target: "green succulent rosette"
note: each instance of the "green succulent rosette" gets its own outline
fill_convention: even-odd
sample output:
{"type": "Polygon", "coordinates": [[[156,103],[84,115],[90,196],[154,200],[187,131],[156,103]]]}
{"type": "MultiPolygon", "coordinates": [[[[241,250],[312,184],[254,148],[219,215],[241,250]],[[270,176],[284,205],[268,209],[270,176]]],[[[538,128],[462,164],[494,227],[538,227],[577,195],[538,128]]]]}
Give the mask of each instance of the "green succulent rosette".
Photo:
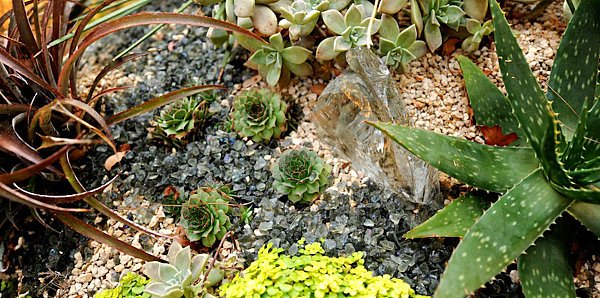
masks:
{"type": "Polygon", "coordinates": [[[328,183],[329,174],[331,173],[331,166],[327,164],[313,152],[303,148],[299,150],[291,150],[284,152],[275,166],[272,172],[274,177],[273,188],[281,193],[288,195],[289,200],[293,202],[310,202],[323,192],[328,183]]]}
{"type": "Polygon", "coordinates": [[[198,127],[202,126],[210,116],[205,100],[200,100],[196,98],[186,98],[162,110],[160,114],[154,121],[153,126],[150,130],[150,137],[161,140],[168,145],[179,147],[185,143],[185,138],[198,127]]]}
{"type": "Polygon", "coordinates": [[[288,106],[281,98],[279,94],[266,89],[255,89],[244,91],[235,98],[234,105],[233,120],[234,128],[241,136],[251,138],[254,142],[269,141],[273,137],[278,138],[287,128],[287,123],[285,114],[288,106]]]}
{"type": "Polygon", "coordinates": [[[220,191],[213,189],[200,188],[195,194],[190,195],[188,202],[184,203],[182,207],[180,224],[184,229],[189,240],[193,242],[200,241],[205,247],[210,247],[214,244],[216,240],[221,240],[225,235],[227,230],[231,228],[231,223],[227,214],[231,211],[228,205],[228,201],[220,191]]]}

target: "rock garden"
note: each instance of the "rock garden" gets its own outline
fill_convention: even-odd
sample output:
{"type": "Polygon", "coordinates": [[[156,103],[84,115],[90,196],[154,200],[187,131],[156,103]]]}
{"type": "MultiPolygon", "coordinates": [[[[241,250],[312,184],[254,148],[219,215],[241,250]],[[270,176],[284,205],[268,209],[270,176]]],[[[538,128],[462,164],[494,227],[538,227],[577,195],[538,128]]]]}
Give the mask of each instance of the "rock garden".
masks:
{"type": "Polygon", "coordinates": [[[0,19],[0,235],[0,297],[170,297],[450,297],[600,297],[600,6],[599,0],[330,0],[38,1],[14,0],[0,19]]]}

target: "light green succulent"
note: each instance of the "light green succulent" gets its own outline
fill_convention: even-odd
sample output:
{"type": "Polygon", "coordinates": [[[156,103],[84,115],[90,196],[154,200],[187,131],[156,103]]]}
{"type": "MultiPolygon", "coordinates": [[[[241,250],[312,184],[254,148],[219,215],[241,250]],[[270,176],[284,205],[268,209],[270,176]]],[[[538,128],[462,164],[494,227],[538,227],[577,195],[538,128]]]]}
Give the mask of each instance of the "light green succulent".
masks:
{"type": "Polygon", "coordinates": [[[370,19],[363,14],[364,6],[352,4],[343,17],[339,11],[332,9],[326,11],[322,13],[323,20],[328,29],[337,35],[325,39],[318,45],[316,53],[316,58],[320,60],[330,60],[335,58],[341,53],[345,52],[350,49],[359,46],[365,46],[371,43],[371,35],[375,34],[379,29],[381,21],[377,19],[373,20],[371,31],[367,33],[370,19]]]}
{"type": "Polygon", "coordinates": [[[205,123],[210,116],[206,102],[199,97],[190,97],[182,100],[164,108],[160,113],[153,123],[153,127],[149,129],[150,133],[150,138],[162,140],[165,144],[178,147],[184,144],[186,136],[205,123]]]}
{"type": "Polygon", "coordinates": [[[420,35],[422,31],[429,48],[432,52],[442,45],[443,39],[441,30],[443,25],[457,31],[461,24],[461,20],[466,13],[461,9],[463,1],[441,0],[411,0],[411,17],[412,21],[417,27],[420,35]]]}
{"type": "Polygon", "coordinates": [[[461,49],[467,53],[473,52],[478,49],[483,37],[488,35],[493,32],[493,26],[491,20],[486,21],[483,25],[477,20],[473,19],[467,19],[466,27],[468,31],[472,36],[467,37],[462,43],[461,49]]]}
{"type": "Polygon", "coordinates": [[[584,227],[600,237],[600,91],[597,87],[600,56],[600,0],[582,0],[560,42],[548,81],[547,93],[539,85],[498,3],[492,0],[490,5],[493,21],[497,55],[506,95],[472,62],[464,57],[458,57],[476,119],[480,125],[499,126],[505,134],[515,133],[520,140],[507,147],[491,146],[413,128],[383,123],[371,123],[402,146],[438,169],[472,186],[501,194],[492,205],[472,195],[455,201],[422,225],[410,231],[404,237],[462,237],[461,241],[450,259],[434,296],[438,298],[461,298],[477,289],[516,259],[523,290],[526,297],[576,297],[570,257],[574,231],[584,227]]]}
{"type": "Polygon", "coordinates": [[[189,298],[216,298],[207,292],[209,285],[213,285],[223,278],[222,270],[215,268],[211,269],[206,278],[206,283],[202,284],[201,279],[205,278],[206,271],[205,267],[209,258],[209,254],[201,254],[197,255],[192,258],[190,247],[183,248],[178,242],[173,242],[170,247],[168,253],[168,263],[156,261],[146,263],[144,267],[144,274],[150,277],[150,283],[146,285],[144,292],[152,296],[152,298],[178,298],[182,297],[189,298]]]}
{"type": "Polygon", "coordinates": [[[264,88],[260,89],[245,90],[235,97],[234,101],[233,120],[234,128],[241,136],[250,138],[255,142],[267,142],[274,138],[279,138],[283,132],[287,130],[287,121],[286,116],[287,106],[286,102],[281,99],[281,95],[268,89],[264,88]]]}
{"type": "Polygon", "coordinates": [[[380,29],[380,40],[379,44],[381,54],[384,55],[385,63],[391,68],[400,70],[402,72],[406,71],[408,63],[421,57],[426,54],[427,50],[426,42],[416,40],[417,34],[416,26],[412,25],[405,29],[400,31],[397,21],[393,17],[384,14],[382,17],[382,21],[380,29]]]}
{"type": "Polygon", "coordinates": [[[296,41],[301,37],[309,35],[314,29],[320,16],[321,12],[329,8],[329,0],[295,0],[290,6],[281,8],[280,12],[283,19],[279,23],[280,28],[289,29],[289,36],[291,41],[296,41]]]}
{"type": "Polygon", "coordinates": [[[228,204],[228,198],[220,190],[209,188],[199,188],[195,194],[190,195],[189,200],[182,205],[180,224],[186,233],[187,238],[192,242],[199,241],[206,247],[211,247],[218,240],[222,239],[231,227],[231,223],[228,214],[230,211],[228,204]]]}
{"type": "Polygon", "coordinates": [[[378,12],[389,15],[393,15],[399,12],[408,2],[408,0],[381,0],[381,2],[378,9],[378,12]]]}
{"type": "Polygon", "coordinates": [[[282,34],[278,33],[270,36],[268,45],[264,45],[251,56],[249,61],[257,66],[259,72],[269,85],[274,86],[283,78],[289,79],[289,71],[301,77],[312,75],[312,67],[305,61],[311,56],[311,51],[299,46],[285,46],[282,34]]]}
{"type": "Polygon", "coordinates": [[[293,202],[310,202],[316,198],[326,188],[331,170],[331,166],[327,164],[313,152],[303,148],[299,150],[289,150],[283,153],[274,167],[272,171],[274,179],[273,185],[274,189],[283,194],[288,195],[288,199],[293,202]]]}

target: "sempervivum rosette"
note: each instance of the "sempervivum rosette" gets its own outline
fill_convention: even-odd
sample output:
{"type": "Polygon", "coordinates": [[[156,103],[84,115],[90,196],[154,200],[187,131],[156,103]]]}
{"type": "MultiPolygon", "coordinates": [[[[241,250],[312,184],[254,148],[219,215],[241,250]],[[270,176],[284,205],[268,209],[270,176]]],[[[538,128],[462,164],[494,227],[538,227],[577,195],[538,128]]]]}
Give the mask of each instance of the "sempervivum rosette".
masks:
{"type": "Polygon", "coordinates": [[[204,246],[209,247],[213,245],[216,240],[221,240],[225,235],[227,231],[231,226],[230,218],[226,215],[231,211],[227,200],[223,193],[215,189],[211,189],[199,188],[196,194],[190,195],[189,201],[183,204],[181,212],[181,219],[180,223],[185,231],[187,236],[190,241],[200,241],[204,246]]]}
{"type": "Polygon", "coordinates": [[[285,112],[286,114],[287,104],[283,101],[278,93],[271,92],[267,89],[256,89],[244,91],[235,98],[233,117],[234,128],[241,136],[251,138],[254,142],[269,141],[272,137],[279,138],[282,132],[287,129],[285,112]]]}
{"type": "Polygon", "coordinates": [[[327,164],[313,152],[303,148],[299,150],[289,150],[282,154],[272,172],[275,180],[273,184],[274,188],[280,193],[288,195],[289,200],[293,202],[310,202],[318,196],[326,187],[328,183],[328,178],[331,171],[331,166],[327,164]]]}

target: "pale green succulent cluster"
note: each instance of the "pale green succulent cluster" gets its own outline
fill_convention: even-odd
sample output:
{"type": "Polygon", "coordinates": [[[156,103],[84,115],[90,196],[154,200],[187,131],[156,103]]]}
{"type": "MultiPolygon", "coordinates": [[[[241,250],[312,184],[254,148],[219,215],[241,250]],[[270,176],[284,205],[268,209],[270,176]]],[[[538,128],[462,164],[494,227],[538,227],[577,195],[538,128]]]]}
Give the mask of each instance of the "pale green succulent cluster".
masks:
{"type": "Polygon", "coordinates": [[[186,137],[196,129],[203,126],[210,116],[207,102],[199,97],[189,97],[164,108],[152,123],[152,126],[149,130],[149,136],[150,138],[159,140],[170,146],[179,147],[186,143],[186,137]]]}
{"type": "Polygon", "coordinates": [[[255,142],[267,142],[274,138],[279,138],[283,132],[287,130],[287,121],[286,117],[287,105],[281,98],[281,94],[264,89],[259,89],[245,90],[235,97],[234,102],[234,108],[232,116],[234,128],[241,136],[250,138],[255,142]]]}
{"type": "Polygon", "coordinates": [[[560,42],[546,88],[539,85],[498,3],[490,0],[498,60],[506,95],[472,62],[464,57],[458,57],[476,120],[480,125],[499,126],[505,134],[517,134],[518,140],[505,147],[486,145],[414,128],[384,123],[371,123],[404,147],[433,166],[471,186],[501,194],[493,205],[472,193],[458,199],[421,225],[406,234],[405,238],[436,237],[458,237],[463,238],[450,259],[434,296],[441,298],[461,298],[477,289],[516,259],[522,287],[526,297],[576,297],[570,257],[574,231],[587,229],[600,237],[600,91],[598,87],[600,58],[600,0],[581,0],[560,42]]]}
{"type": "Polygon", "coordinates": [[[144,292],[145,287],[150,282],[145,278],[137,274],[130,272],[121,278],[119,284],[116,288],[104,290],[99,292],[94,295],[94,298],[149,298],[152,296],[149,294],[144,292]]]}
{"type": "Polygon", "coordinates": [[[274,179],[273,185],[274,189],[283,194],[287,195],[289,200],[293,202],[300,202],[309,203],[325,190],[328,183],[329,175],[331,172],[331,166],[327,164],[313,152],[303,148],[299,150],[289,150],[283,153],[274,167],[272,171],[274,179]]]}
{"type": "Polygon", "coordinates": [[[186,233],[188,239],[193,242],[200,240],[203,246],[210,247],[218,240],[222,239],[231,227],[231,223],[228,215],[230,212],[229,201],[227,196],[219,190],[210,188],[199,188],[195,194],[190,195],[189,200],[182,205],[180,223],[186,233]]]}
{"type": "Polygon", "coordinates": [[[145,286],[144,293],[151,295],[152,298],[178,298],[182,297],[189,298],[216,298],[209,292],[213,292],[211,288],[220,282],[224,277],[224,271],[216,265],[208,273],[206,266],[209,259],[209,254],[198,254],[192,258],[192,253],[190,247],[183,248],[178,242],[173,242],[170,247],[167,255],[168,259],[168,263],[156,261],[149,262],[144,265],[144,274],[150,278],[150,282],[145,286]]]}

